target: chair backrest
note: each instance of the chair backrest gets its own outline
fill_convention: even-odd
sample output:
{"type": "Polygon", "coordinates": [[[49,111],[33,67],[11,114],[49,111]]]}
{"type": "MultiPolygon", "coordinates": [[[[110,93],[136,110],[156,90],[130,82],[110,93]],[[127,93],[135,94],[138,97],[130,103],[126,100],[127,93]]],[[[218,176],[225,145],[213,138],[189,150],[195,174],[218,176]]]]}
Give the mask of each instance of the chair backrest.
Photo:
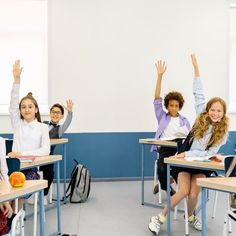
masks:
{"type": "Polygon", "coordinates": [[[228,177],[235,177],[236,175],[236,156],[230,156],[226,157],[224,161],[225,173],[226,173],[225,176],[228,177]]]}
{"type": "Polygon", "coordinates": [[[6,155],[10,152],[12,151],[13,140],[11,139],[5,139],[6,151],[6,155]]]}
{"type": "Polygon", "coordinates": [[[20,169],[20,160],[17,158],[6,158],[8,169],[8,175],[9,175],[15,171],[19,171],[20,169]]]}

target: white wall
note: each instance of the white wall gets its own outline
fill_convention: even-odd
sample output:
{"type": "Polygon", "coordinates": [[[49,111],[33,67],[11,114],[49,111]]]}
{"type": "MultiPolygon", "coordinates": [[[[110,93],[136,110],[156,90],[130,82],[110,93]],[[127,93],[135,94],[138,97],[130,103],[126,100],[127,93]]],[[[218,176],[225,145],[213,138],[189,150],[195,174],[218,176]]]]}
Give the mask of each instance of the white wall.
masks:
{"type": "MultiPolygon", "coordinates": [[[[228,92],[228,1],[222,0],[180,0],[176,1],[170,0],[49,0],[49,90],[50,104],[57,102],[62,102],[69,98],[73,99],[75,103],[74,121],[68,132],[107,131],[155,131],[156,125],[152,104],[156,79],[154,62],[158,59],[165,59],[168,67],[163,83],[162,95],[173,89],[182,92],[186,99],[186,103],[182,113],[188,117],[193,122],[195,117],[193,105],[192,88],[192,69],[190,61],[190,53],[195,51],[199,60],[201,74],[204,78],[204,86],[207,99],[214,96],[220,96],[227,100],[228,92]]],[[[7,117],[1,118],[0,132],[11,132],[10,123],[7,117]]],[[[235,115],[230,115],[231,121],[231,129],[235,131],[236,125],[235,115]]]]}

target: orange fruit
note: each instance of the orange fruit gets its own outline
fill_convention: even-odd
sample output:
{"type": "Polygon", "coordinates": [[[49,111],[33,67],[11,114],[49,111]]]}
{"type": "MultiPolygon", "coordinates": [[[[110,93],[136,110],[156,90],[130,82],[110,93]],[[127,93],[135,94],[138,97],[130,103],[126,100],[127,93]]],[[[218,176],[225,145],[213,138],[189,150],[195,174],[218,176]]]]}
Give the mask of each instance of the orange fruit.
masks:
{"type": "Polygon", "coordinates": [[[20,187],[24,186],[25,180],[26,179],[24,173],[20,172],[14,172],[10,175],[9,180],[9,181],[12,187],[20,187]]]}

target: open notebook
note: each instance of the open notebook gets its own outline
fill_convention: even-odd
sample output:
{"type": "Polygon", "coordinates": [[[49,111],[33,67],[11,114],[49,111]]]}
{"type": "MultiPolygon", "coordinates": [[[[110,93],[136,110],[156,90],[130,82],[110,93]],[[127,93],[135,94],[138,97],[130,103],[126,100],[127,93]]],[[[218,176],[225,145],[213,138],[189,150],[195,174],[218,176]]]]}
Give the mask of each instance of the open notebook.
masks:
{"type": "Polygon", "coordinates": [[[219,154],[215,155],[212,155],[200,157],[199,156],[195,156],[185,157],[186,160],[191,161],[207,162],[214,161],[218,162],[222,162],[225,157],[219,154]]]}

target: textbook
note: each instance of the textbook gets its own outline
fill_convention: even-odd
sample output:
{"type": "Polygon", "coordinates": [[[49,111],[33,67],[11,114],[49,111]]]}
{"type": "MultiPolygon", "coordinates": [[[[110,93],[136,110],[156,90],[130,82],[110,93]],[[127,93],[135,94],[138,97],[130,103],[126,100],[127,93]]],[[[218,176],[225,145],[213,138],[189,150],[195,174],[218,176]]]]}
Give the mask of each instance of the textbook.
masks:
{"type": "Polygon", "coordinates": [[[21,162],[33,162],[35,160],[35,156],[29,155],[27,156],[16,156],[16,159],[17,157],[20,161],[21,162]]]}

